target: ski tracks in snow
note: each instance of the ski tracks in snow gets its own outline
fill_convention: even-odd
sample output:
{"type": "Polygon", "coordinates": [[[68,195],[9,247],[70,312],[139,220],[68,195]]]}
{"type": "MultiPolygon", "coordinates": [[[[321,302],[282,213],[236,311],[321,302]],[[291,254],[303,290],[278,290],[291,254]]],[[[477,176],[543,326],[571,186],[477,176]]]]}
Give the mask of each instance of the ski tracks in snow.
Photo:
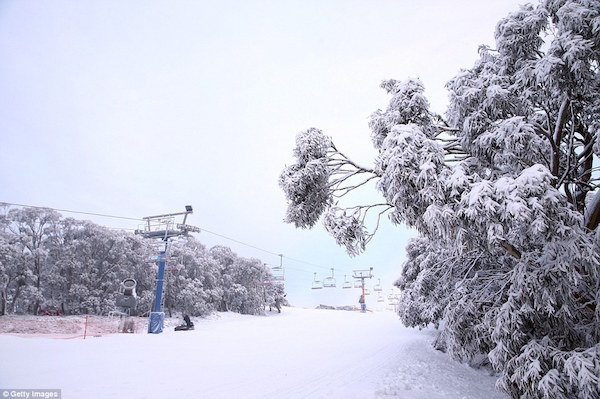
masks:
{"type": "Polygon", "coordinates": [[[414,334],[411,340],[404,340],[399,350],[399,354],[404,360],[398,363],[388,370],[381,380],[380,387],[375,393],[374,397],[381,399],[393,398],[420,399],[508,399],[508,396],[495,389],[496,376],[491,376],[489,370],[482,369],[478,370],[452,360],[448,355],[434,349],[432,343],[436,333],[432,329],[414,334]]]}

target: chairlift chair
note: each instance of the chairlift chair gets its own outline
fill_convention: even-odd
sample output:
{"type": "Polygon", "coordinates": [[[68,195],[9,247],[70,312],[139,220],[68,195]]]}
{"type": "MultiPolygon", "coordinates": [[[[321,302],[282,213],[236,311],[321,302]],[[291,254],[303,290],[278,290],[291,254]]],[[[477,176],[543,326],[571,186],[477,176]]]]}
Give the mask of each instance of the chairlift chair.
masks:
{"type": "Polygon", "coordinates": [[[378,283],[374,285],[373,290],[376,291],[382,291],[382,288],[380,279],[378,279],[378,283]]]}
{"type": "Polygon", "coordinates": [[[317,273],[315,271],[314,276],[314,280],[312,284],[312,289],[322,289],[323,287],[323,286],[322,282],[316,279],[316,275],[317,273]]]}
{"type": "Polygon", "coordinates": [[[332,273],[331,277],[328,277],[324,278],[323,283],[323,287],[328,288],[335,288],[336,286],[336,281],[334,277],[334,270],[335,269],[331,268],[331,273],[332,273]]]}
{"type": "Polygon", "coordinates": [[[378,293],[377,303],[378,302],[384,302],[384,298],[382,294],[380,293],[378,293]]]}
{"type": "Polygon", "coordinates": [[[362,288],[362,281],[359,279],[358,279],[354,281],[354,288],[362,288]]]}
{"type": "Polygon", "coordinates": [[[344,282],[342,287],[343,289],[347,289],[352,288],[352,284],[351,282],[347,280],[346,275],[344,275],[344,282]]]}
{"type": "Polygon", "coordinates": [[[277,267],[277,265],[271,267],[271,273],[273,277],[273,280],[279,281],[283,281],[284,279],[284,270],[282,262],[283,254],[279,254],[280,259],[280,263],[277,267]]]}
{"type": "Polygon", "coordinates": [[[284,276],[284,272],[283,268],[273,267],[272,269],[271,267],[271,272],[272,280],[277,281],[282,281],[286,278],[284,276]]]}

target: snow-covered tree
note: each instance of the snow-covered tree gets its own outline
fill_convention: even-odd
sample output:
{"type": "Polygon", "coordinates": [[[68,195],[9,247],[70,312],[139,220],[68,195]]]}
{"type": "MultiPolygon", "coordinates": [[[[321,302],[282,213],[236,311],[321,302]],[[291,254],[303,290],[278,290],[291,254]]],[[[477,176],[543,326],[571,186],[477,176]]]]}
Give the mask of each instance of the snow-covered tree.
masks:
{"type": "Polygon", "coordinates": [[[10,292],[18,275],[15,258],[16,250],[9,228],[10,220],[7,214],[8,212],[8,207],[0,204],[0,210],[2,211],[0,214],[0,315],[6,315],[8,310],[9,298],[11,297],[10,292]]]}
{"type": "MultiPolygon", "coordinates": [[[[11,313],[36,313],[40,308],[53,307],[63,314],[104,314],[117,309],[116,302],[121,282],[126,278],[133,278],[137,281],[138,313],[149,312],[154,300],[158,264],[151,260],[156,254],[156,243],[126,232],[109,229],[90,222],[61,217],[57,212],[45,209],[27,207],[10,209],[7,205],[0,204],[0,315],[11,313]]],[[[262,314],[268,303],[265,282],[273,280],[269,270],[257,259],[247,259],[237,256],[229,247],[217,246],[209,250],[192,236],[184,236],[169,242],[168,259],[164,290],[165,308],[169,313],[180,312],[201,317],[217,310],[232,311],[249,314],[262,314]]],[[[284,296],[282,289],[278,294],[284,296]]]]}
{"type": "Polygon", "coordinates": [[[243,295],[238,295],[236,299],[237,306],[232,307],[234,311],[244,314],[262,314],[266,305],[265,291],[264,286],[265,282],[271,280],[270,272],[259,259],[251,258],[239,258],[235,264],[234,275],[234,280],[238,290],[244,293],[243,295]]]}
{"type": "Polygon", "coordinates": [[[43,301],[42,283],[44,275],[47,271],[47,243],[55,230],[54,226],[60,218],[58,212],[47,209],[33,208],[11,209],[9,215],[11,222],[8,228],[12,232],[12,236],[15,237],[14,244],[19,252],[13,260],[17,268],[17,272],[20,277],[15,280],[16,284],[11,307],[15,306],[18,299],[23,302],[22,307],[29,309],[33,314],[37,314],[43,301]]]}
{"type": "Polygon", "coordinates": [[[209,255],[205,247],[192,236],[179,239],[173,242],[170,252],[173,262],[167,273],[167,282],[165,300],[165,306],[170,309],[171,307],[184,313],[194,316],[204,316],[216,310],[223,293],[218,284],[219,265],[209,255]]]}
{"type": "Polygon", "coordinates": [[[444,321],[438,345],[459,359],[473,361],[483,353],[501,374],[497,385],[514,397],[599,398],[600,365],[598,358],[600,331],[598,300],[600,295],[599,252],[600,190],[598,183],[598,156],[600,152],[600,3],[596,0],[545,0],[536,6],[526,5],[497,23],[495,48],[480,46],[480,57],[472,68],[462,70],[446,85],[451,98],[445,118],[430,111],[422,83],[417,79],[383,81],[382,86],[391,97],[387,107],[372,114],[369,124],[378,154],[371,169],[358,166],[337,150],[330,139],[314,127],[299,134],[294,152],[298,162],[284,169],[279,180],[288,201],[287,221],[303,228],[312,227],[322,215],[326,229],[353,255],[363,250],[372,234],[365,225],[365,214],[378,206],[393,222],[415,228],[420,236],[408,246],[408,258],[397,284],[402,289],[400,315],[406,324],[416,326],[444,321]],[[336,199],[374,179],[384,203],[343,208],[336,204],[336,199]]]}
{"type": "Polygon", "coordinates": [[[222,291],[222,296],[218,308],[219,311],[232,311],[247,314],[262,314],[266,305],[266,301],[264,283],[273,279],[269,271],[259,259],[248,259],[239,257],[229,248],[221,246],[215,246],[209,250],[210,256],[219,264],[220,274],[220,284],[222,291]]]}

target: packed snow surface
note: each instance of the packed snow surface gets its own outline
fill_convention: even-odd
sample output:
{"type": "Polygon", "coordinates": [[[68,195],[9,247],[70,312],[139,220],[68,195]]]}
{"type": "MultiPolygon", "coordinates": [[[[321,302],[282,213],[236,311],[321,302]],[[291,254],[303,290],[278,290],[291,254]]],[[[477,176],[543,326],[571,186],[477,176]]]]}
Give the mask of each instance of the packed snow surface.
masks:
{"type": "Polygon", "coordinates": [[[431,347],[434,331],[406,329],[392,312],[360,312],[316,309],[283,308],[282,313],[269,313],[267,317],[222,313],[210,318],[194,320],[196,327],[193,331],[175,332],[170,326],[161,334],[108,334],[68,339],[62,334],[37,335],[27,338],[25,334],[0,335],[0,389],[61,389],[63,399],[88,398],[347,398],[486,398],[507,398],[494,389],[495,378],[483,370],[476,370],[456,362],[431,347]]]}

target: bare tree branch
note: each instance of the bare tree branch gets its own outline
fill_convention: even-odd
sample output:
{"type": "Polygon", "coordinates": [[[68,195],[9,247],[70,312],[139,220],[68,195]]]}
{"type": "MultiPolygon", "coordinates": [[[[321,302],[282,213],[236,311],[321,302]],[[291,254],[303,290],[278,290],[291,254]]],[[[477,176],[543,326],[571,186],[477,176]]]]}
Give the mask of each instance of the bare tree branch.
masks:
{"type": "Polygon", "coordinates": [[[560,108],[554,131],[552,145],[552,151],[551,172],[553,176],[558,177],[560,161],[560,154],[559,147],[562,140],[562,135],[564,127],[567,121],[570,103],[570,96],[567,94],[563,100],[560,108]]]}

